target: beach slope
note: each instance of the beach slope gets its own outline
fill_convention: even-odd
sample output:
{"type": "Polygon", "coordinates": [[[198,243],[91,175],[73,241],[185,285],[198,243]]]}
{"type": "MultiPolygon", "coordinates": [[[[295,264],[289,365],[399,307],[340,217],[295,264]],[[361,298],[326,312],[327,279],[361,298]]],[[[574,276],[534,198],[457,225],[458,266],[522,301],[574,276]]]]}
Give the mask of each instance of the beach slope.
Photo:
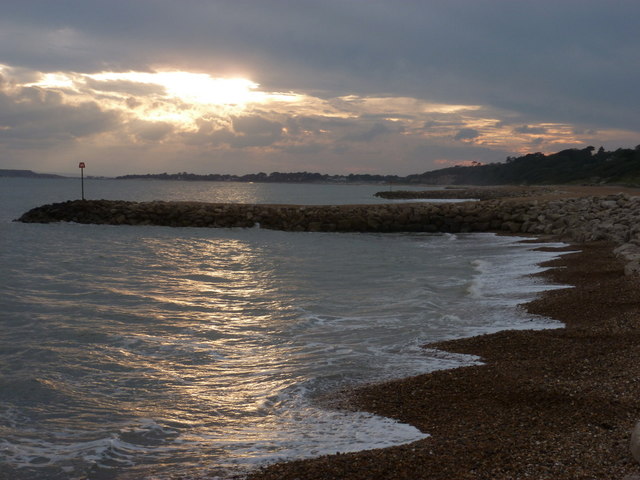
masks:
{"type": "Polygon", "coordinates": [[[525,307],[532,313],[548,316],[565,322],[566,328],[540,331],[510,331],[436,344],[442,350],[480,355],[486,364],[449,370],[357,389],[351,396],[351,406],[412,424],[432,436],[419,442],[387,449],[329,456],[271,466],[251,476],[251,480],[292,479],[436,479],[440,480],[485,479],[620,479],[640,473],[640,467],[629,454],[630,432],[640,417],[640,283],[638,276],[624,274],[624,264],[613,252],[614,244],[590,243],[576,247],[581,252],[567,254],[549,264],[555,268],[544,273],[550,280],[575,287],[547,292],[525,307]]]}

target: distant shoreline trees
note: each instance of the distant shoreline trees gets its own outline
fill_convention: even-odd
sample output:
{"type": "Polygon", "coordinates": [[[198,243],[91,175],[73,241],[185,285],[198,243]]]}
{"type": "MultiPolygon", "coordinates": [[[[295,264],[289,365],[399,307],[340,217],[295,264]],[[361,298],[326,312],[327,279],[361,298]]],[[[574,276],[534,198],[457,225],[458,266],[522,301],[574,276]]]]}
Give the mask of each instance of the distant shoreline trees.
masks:
{"type": "Polygon", "coordinates": [[[480,164],[476,163],[469,167],[457,166],[423,173],[406,177],[408,183],[460,185],[484,185],[517,184],[537,185],[564,184],[611,184],[640,185],[640,144],[633,149],[618,148],[614,151],[605,151],[602,146],[596,151],[595,147],[589,146],[583,149],[568,149],[548,155],[538,152],[518,157],[507,157],[505,163],[480,164]]]}
{"type": "MultiPolygon", "coordinates": [[[[583,149],[571,148],[553,154],[531,153],[519,157],[508,156],[503,163],[483,164],[477,161],[471,162],[471,166],[455,166],[406,176],[363,174],[334,175],[306,172],[273,172],[269,174],[262,172],[244,175],[216,174],[201,175],[185,172],[171,174],[167,173],[153,174],[132,174],[116,177],[116,179],[138,179],[161,180],[273,183],[318,183],[349,184],[368,183],[372,184],[433,185],[494,185],[517,184],[529,185],[572,184],[619,184],[640,186],[640,144],[634,148],[619,148],[613,151],[606,151],[602,146],[597,149],[591,145],[583,149]]],[[[0,177],[65,178],[58,175],[39,174],[29,170],[0,170],[0,177]]]]}
{"type": "Polygon", "coordinates": [[[387,183],[392,182],[396,183],[400,181],[402,177],[391,175],[354,174],[344,175],[334,175],[306,172],[292,172],[288,173],[274,172],[267,174],[263,172],[243,175],[215,174],[200,175],[185,172],[173,174],[163,173],[159,174],[127,175],[116,177],[118,179],[143,179],[166,180],[199,181],[238,182],[271,183],[337,183],[341,184],[350,183],[387,183]]]}
{"type": "Polygon", "coordinates": [[[165,180],[276,183],[329,183],[352,184],[356,183],[446,185],[555,184],[578,183],[599,184],[614,183],[632,185],[640,185],[640,144],[632,149],[619,148],[613,151],[606,151],[602,146],[596,150],[592,145],[582,149],[571,148],[553,154],[531,153],[519,157],[509,156],[504,163],[482,164],[478,162],[472,162],[471,166],[455,166],[406,176],[361,174],[333,175],[305,172],[282,173],[278,172],[267,174],[263,172],[239,176],[218,174],[198,175],[185,172],[173,174],[169,173],[119,176],[118,179],[150,179],[165,180]]]}

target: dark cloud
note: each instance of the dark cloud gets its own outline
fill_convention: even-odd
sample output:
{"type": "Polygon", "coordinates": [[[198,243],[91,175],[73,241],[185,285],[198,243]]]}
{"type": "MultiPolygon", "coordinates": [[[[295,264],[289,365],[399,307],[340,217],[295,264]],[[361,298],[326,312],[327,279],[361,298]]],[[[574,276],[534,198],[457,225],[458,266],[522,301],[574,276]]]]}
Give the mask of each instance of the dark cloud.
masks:
{"type": "MultiPolygon", "coordinates": [[[[483,106],[501,117],[516,133],[547,134],[539,124],[565,124],[587,135],[614,130],[640,133],[640,88],[640,37],[637,33],[640,4],[637,0],[576,0],[524,2],[461,0],[442,2],[419,0],[378,0],[358,1],[330,0],[146,0],[99,2],[92,0],[33,0],[4,2],[0,19],[0,64],[10,65],[12,76],[22,82],[36,81],[34,71],[51,72],[150,71],[154,69],[183,69],[218,76],[248,76],[265,90],[311,94],[322,99],[333,99],[332,108],[349,113],[350,101],[336,101],[337,97],[412,97],[434,103],[483,106]]],[[[285,126],[290,146],[303,147],[303,136],[309,136],[308,145],[321,144],[317,136],[328,135],[363,144],[395,132],[382,113],[337,116],[332,112],[317,112],[284,119],[265,114],[233,119],[232,129],[214,124],[210,131],[182,135],[186,141],[204,144],[213,140],[228,146],[269,146],[282,143],[285,126]]],[[[110,129],[115,116],[92,103],[66,107],[50,96],[35,115],[37,101],[24,92],[26,105],[0,111],[2,121],[14,126],[12,132],[25,138],[31,133],[47,138],[67,138],[110,129]],[[56,113],[65,121],[56,125],[56,113]]],[[[448,139],[473,140],[479,133],[465,126],[464,117],[434,113],[424,129],[439,134],[448,128],[448,139]]],[[[136,96],[160,93],[159,87],[123,82],[88,82],[87,87],[128,95],[131,109],[141,105],[136,96]]],[[[410,115],[398,111],[394,118],[409,120],[410,115]]],[[[9,129],[1,133],[6,142],[9,129]]],[[[470,149],[473,142],[463,142],[470,149]]]]}
{"type": "Polygon", "coordinates": [[[360,119],[384,120],[391,118],[396,119],[403,119],[408,120],[416,118],[414,114],[407,114],[399,112],[394,112],[392,113],[366,114],[360,115],[360,119]]]}
{"type": "Polygon", "coordinates": [[[232,126],[221,128],[211,122],[200,122],[199,132],[182,135],[188,143],[195,145],[209,144],[215,146],[228,146],[234,148],[259,147],[267,147],[276,143],[282,139],[284,126],[278,122],[272,121],[260,116],[249,116],[245,117],[232,117],[232,126]]]}
{"type": "Polygon", "coordinates": [[[386,124],[378,122],[363,131],[358,131],[346,134],[340,138],[341,141],[354,142],[369,142],[379,136],[400,131],[402,128],[397,127],[391,128],[386,124]]]}
{"type": "Polygon", "coordinates": [[[517,127],[512,130],[516,133],[531,134],[542,134],[547,132],[547,129],[544,127],[533,127],[526,125],[522,125],[524,126],[517,127]]]}
{"type": "Polygon", "coordinates": [[[134,109],[142,105],[141,101],[133,97],[128,97],[125,102],[125,103],[129,109],[134,109]]]}
{"type": "Polygon", "coordinates": [[[354,124],[353,119],[348,119],[332,117],[312,116],[293,116],[286,119],[286,128],[291,134],[298,135],[304,132],[314,133],[317,134],[324,131],[334,131],[348,128],[354,124]]]}
{"type": "Polygon", "coordinates": [[[6,32],[0,39],[0,61],[53,71],[69,69],[79,71],[147,69],[153,66],[174,65],[197,70],[252,74],[257,81],[275,89],[293,89],[337,94],[350,92],[404,94],[446,102],[491,104],[530,113],[534,119],[553,116],[555,121],[577,120],[596,105],[600,119],[621,124],[637,117],[630,106],[640,104],[638,88],[640,44],[636,22],[640,15],[640,1],[624,0],[613,3],[591,0],[569,0],[557,2],[516,2],[463,0],[448,2],[403,1],[401,9],[394,1],[375,0],[369,2],[268,0],[231,2],[206,0],[109,2],[36,0],[4,4],[0,30],[6,32]]]}
{"type": "Polygon", "coordinates": [[[594,129],[574,128],[573,131],[576,135],[597,135],[598,131],[594,129]]]}
{"type": "Polygon", "coordinates": [[[160,141],[175,130],[171,124],[164,122],[153,122],[137,120],[130,122],[129,127],[130,131],[135,135],[137,139],[145,141],[156,142],[160,141]]]}
{"type": "Polygon", "coordinates": [[[454,137],[455,140],[472,140],[479,137],[480,136],[480,132],[478,130],[470,128],[463,128],[458,131],[454,137]]]}
{"type": "Polygon", "coordinates": [[[76,105],[68,105],[63,103],[60,94],[35,88],[22,88],[13,95],[0,92],[0,142],[9,147],[15,146],[20,147],[27,145],[37,148],[42,148],[105,132],[113,129],[117,126],[119,117],[115,112],[103,111],[95,102],[86,102],[76,105]]]}
{"type": "Polygon", "coordinates": [[[301,155],[316,154],[326,150],[327,146],[323,144],[313,143],[309,143],[309,144],[289,145],[283,147],[282,150],[284,152],[297,155],[301,155]]]}
{"type": "Polygon", "coordinates": [[[242,117],[234,117],[232,121],[234,137],[231,145],[237,147],[242,147],[269,146],[281,139],[283,131],[283,126],[281,123],[269,120],[260,116],[246,116],[242,117]]]}
{"type": "Polygon", "coordinates": [[[550,5],[546,2],[518,2],[462,0],[447,2],[403,1],[402,8],[390,0],[373,0],[368,2],[268,0],[253,1],[167,0],[116,2],[31,0],[4,5],[0,31],[12,32],[3,38],[0,59],[37,68],[88,70],[146,68],[160,64],[176,64],[194,69],[254,72],[258,81],[280,88],[350,92],[405,93],[447,101],[463,99],[472,103],[478,96],[511,102],[527,91],[535,95],[563,94],[586,100],[608,95],[619,101],[623,92],[630,94],[637,78],[638,40],[635,20],[640,17],[640,4],[634,0],[607,2],[592,0],[568,0],[550,5]],[[605,93],[601,86],[613,84],[622,87],[605,93]]]}

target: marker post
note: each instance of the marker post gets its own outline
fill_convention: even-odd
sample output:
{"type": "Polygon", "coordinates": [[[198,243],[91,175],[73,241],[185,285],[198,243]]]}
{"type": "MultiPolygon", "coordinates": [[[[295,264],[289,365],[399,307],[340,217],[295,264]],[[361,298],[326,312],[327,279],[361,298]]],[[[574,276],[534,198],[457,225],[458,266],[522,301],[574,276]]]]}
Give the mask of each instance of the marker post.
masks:
{"type": "Polygon", "coordinates": [[[80,170],[81,168],[81,188],[82,200],[85,200],[84,193],[84,179],[83,172],[85,167],[85,163],[84,162],[80,162],[79,165],[80,170]]]}

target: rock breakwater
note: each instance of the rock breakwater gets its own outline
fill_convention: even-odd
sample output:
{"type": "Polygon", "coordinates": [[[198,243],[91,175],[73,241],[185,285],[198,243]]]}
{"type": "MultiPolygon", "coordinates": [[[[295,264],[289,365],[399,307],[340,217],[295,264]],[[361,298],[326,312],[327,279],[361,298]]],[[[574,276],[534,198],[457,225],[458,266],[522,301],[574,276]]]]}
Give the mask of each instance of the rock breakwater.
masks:
{"type": "Polygon", "coordinates": [[[17,221],[29,223],[69,222],[122,225],[158,225],[176,227],[216,227],[221,228],[242,227],[246,228],[257,227],[289,231],[332,232],[488,232],[533,235],[544,235],[566,241],[579,243],[602,240],[613,242],[619,246],[616,252],[628,260],[627,273],[640,273],[640,197],[621,193],[606,196],[556,199],[505,198],[471,202],[447,203],[406,203],[371,205],[344,205],[320,206],[241,204],[222,204],[191,202],[137,202],[102,200],[79,200],[41,206],[33,209],[21,216],[17,221]]]}
{"type": "Polygon", "coordinates": [[[376,197],[394,200],[425,199],[465,199],[486,200],[500,198],[530,197],[543,195],[553,193],[556,189],[549,187],[514,187],[502,186],[500,187],[475,187],[471,188],[457,187],[449,187],[442,189],[418,191],[397,190],[389,191],[382,191],[375,194],[376,197]]]}

